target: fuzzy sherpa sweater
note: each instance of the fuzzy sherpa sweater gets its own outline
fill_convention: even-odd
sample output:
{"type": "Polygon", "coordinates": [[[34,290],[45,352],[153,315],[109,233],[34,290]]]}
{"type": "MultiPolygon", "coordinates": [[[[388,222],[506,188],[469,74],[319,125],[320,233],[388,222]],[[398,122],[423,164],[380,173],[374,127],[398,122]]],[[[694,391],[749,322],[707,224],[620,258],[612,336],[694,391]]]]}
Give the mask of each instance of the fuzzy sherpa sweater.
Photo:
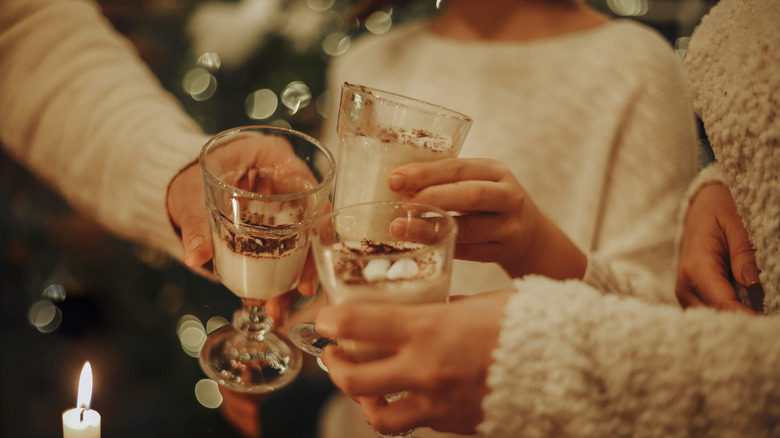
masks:
{"type": "MultiPolygon", "coordinates": [[[[483,401],[486,417],[478,429],[482,435],[495,438],[572,437],[661,437],[780,437],[780,319],[775,315],[759,317],[700,308],[686,310],[605,294],[579,282],[557,282],[533,276],[517,283],[518,292],[509,301],[494,362],[487,380],[493,391],[483,401]]],[[[687,70],[708,134],[756,248],[768,308],[772,313],[777,306],[779,261],[778,242],[780,149],[777,112],[780,89],[780,5],[774,0],[720,0],[697,29],[689,46],[687,70]]]]}
{"type": "Polygon", "coordinates": [[[6,152],[56,188],[72,205],[119,235],[162,249],[175,256],[182,256],[181,244],[169,222],[165,202],[166,188],[173,176],[188,163],[196,159],[206,137],[173,97],[165,92],[129,43],[113,29],[94,3],[87,1],[33,0],[1,0],[0,5],[0,140],[6,152]]]}
{"type": "Polygon", "coordinates": [[[690,43],[685,65],[696,111],[700,114],[715,154],[756,252],[756,259],[765,293],[764,313],[777,313],[780,309],[780,2],[773,0],[751,0],[740,2],[728,1],[713,10],[703,19],[690,43]]]}

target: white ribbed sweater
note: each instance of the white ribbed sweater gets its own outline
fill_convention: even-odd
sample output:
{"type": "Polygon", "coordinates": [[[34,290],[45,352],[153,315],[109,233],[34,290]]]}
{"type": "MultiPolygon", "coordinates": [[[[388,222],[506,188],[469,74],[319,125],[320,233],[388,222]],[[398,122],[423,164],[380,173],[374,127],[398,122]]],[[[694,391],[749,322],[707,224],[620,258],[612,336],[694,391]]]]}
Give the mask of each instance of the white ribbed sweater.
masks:
{"type": "Polygon", "coordinates": [[[117,234],[162,249],[181,258],[181,245],[169,222],[165,205],[166,188],[173,176],[183,167],[196,158],[206,137],[173,97],[163,90],[156,78],[136,55],[133,47],[113,29],[93,3],[84,1],[26,0],[1,0],[0,6],[0,141],[8,153],[53,186],[77,209],[89,215],[117,234]]]}

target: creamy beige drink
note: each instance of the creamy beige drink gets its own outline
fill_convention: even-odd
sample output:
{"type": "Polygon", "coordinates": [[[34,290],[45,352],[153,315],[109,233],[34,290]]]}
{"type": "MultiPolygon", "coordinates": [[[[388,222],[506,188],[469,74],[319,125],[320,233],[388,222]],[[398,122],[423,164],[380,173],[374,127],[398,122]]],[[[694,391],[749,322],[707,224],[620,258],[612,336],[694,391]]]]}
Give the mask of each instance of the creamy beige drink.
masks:
{"type": "Polygon", "coordinates": [[[469,117],[443,107],[393,93],[353,84],[343,84],[338,115],[337,130],[340,144],[337,159],[337,174],[334,201],[335,208],[367,202],[386,201],[399,201],[402,196],[391,191],[387,184],[387,177],[390,171],[399,165],[416,162],[428,162],[441,159],[457,157],[473,121],[469,117]]]}
{"type": "Polygon", "coordinates": [[[454,146],[451,138],[420,130],[399,129],[393,131],[378,129],[367,133],[361,130],[355,131],[344,131],[341,135],[334,200],[336,208],[365,202],[380,201],[400,201],[402,196],[390,190],[387,183],[387,176],[392,169],[403,164],[417,162],[428,162],[446,158],[456,158],[460,149],[454,146]]]}
{"type": "Polygon", "coordinates": [[[399,242],[381,243],[369,241],[356,242],[343,242],[333,245],[326,256],[334,266],[321,279],[323,286],[327,289],[330,305],[353,301],[374,301],[394,303],[419,303],[445,301],[448,294],[449,275],[438,253],[426,250],[424,245],[411,242],[399,242]]]}
{"type": "Polygon", "coordinates": [[[239,297],[267,301],[296,287],[308,252],[308,245],[305,238],[297,235],[274,238],[272,234],[263,236],[237,235],[223,228],[223,236],[211,235],[214,246],[214,265],[216,275],[224,285],[239,297]]]}
{"type": "MultiPolygon", "coordinates": [[[[330,265],[330,269],[320,270],[322,284],[326,291],[330,304],[338,304],[346,302],[382,302],[403,304],[437,302],[446,302],[449,288],[450,274],[439,252],[428,250],[424,244],[409,242],[378,242],[365,240],[361,242],[341,242],[333,245],[321,254],[323,262],[330,265]]],[[[348,340],[341,340],[340,345],[354,360],[365,361],[387,356],[390,352],[380,346],[348,340]]]]}
{"type": "MultiPolygon", "coordinates": [[[[311,246],[320,281],[330,306],[351,302],[367,302],[403,304],[445,302],[448,297],[457,228],[455,219],[445,211],[428,205],[399,202],[371,202],[355,204],[337,209],[318,220],[311,230],[311,246]]],[[[354,360],[363,361],[384,357],[392,353],[383,343],[362,343],[360,335],[324,342],[337,342],[354,360]]],[[[321,335],[312,334],[313,328],[309,327],[297,331],[300,346],[323,341],[321,335]]],[[[322,346],[306,350],[317,356],[322,346]]]]}

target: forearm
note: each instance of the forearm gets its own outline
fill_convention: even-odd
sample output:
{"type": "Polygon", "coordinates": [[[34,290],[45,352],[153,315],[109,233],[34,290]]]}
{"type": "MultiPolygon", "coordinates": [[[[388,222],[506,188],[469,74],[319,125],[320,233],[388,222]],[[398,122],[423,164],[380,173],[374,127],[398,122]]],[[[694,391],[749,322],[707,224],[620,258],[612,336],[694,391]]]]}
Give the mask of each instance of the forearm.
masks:
{"type": "Polygon", "coordinates": [[[5,115],[0,122],[0,139],[11,156],[23,163],[56,189],[79,210],[88,214],[119,235],[163,248],[175,255],[181,255],[180,245],[168,222],[164,201],[167,184],[182,166],[196,158],[205,137],[172,96],[166,93],[126,40],[114,31],[92,4],[81,1],[9,0],[3,3],[4,10],[0,22],[0,100],[5,115]]]}
{"type": "Polygon", "coordinates": [[[526,275],[537,274],[560,280],[571,279],[582,279],[585,273],[587,261],[586,256],[550,218],[540,212],[528,250],[524,253],[501,262],[502,267],[515,279],[526,275]]]}

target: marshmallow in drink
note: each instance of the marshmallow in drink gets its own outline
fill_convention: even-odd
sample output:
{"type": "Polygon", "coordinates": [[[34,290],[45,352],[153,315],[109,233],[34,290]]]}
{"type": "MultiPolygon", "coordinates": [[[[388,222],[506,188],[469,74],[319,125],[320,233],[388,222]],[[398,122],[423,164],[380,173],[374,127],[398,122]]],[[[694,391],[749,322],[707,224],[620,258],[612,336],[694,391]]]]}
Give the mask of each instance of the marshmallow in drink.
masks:
{"type": "Polygon", "coordinates": [[[394,262],[383,258],[370,260],[362,270],[362,276],[368,283],[384,280],[394,280],[411,279],[419,273],[419,267],[413,259],[409,258],[402,258],[394,262]]]}
{"type": "Polygon", "coordinates": [[[392,264],[387,271],[386,276],[389,280],[394,280],[413,279],[419,272],[419,267],[413,259],[409,258],[402,258],[392,263],[392,264]]]}
{"type": "Polygon", "coordinates": [[[425,246],[418,243],[407,242],[379,243],[364,241],[360,243],[342,242],[333,245],[325,253],[325,258],[330,267],[319,272],[323,286],[326,290],[331,304],[353,301],[363,301],[405,303],[443,302],[447,299],[450,278],[438,253],[434,251],[424,251],[425,246]],[[376,251],[368,260],[353,255],[370,253],[376,251]]]}
{"type": "Polygon", "coordinates": [[[363,269],[362,274],[366,281],[371,282],[382,280],[387,278],[387,273],[391,265],[391,261],[387,259],[374,259],[369,261],[363,269]]]}
{"type": "MultiPolygon", "coordinates": [[[[379,243],[365,240],[361,242],[341,242],[333,245],[323,252],[322,260],[328,268],[319,270],[320,277],[331,304],[337,304],[347,302],[382,302],[408,304],[413,303],[445,302],[447,298],[450,278],[439,253],[435,251],[426,251],[424,244],[405,242],[379,243]],[[368,261],[361,256],[368,256],[368,261]]],[[[379,345],[359,342],[351,340],[344,340],[339,343],[353,360],[362,361],[385,357],[392,352],[379,345]]]]}

